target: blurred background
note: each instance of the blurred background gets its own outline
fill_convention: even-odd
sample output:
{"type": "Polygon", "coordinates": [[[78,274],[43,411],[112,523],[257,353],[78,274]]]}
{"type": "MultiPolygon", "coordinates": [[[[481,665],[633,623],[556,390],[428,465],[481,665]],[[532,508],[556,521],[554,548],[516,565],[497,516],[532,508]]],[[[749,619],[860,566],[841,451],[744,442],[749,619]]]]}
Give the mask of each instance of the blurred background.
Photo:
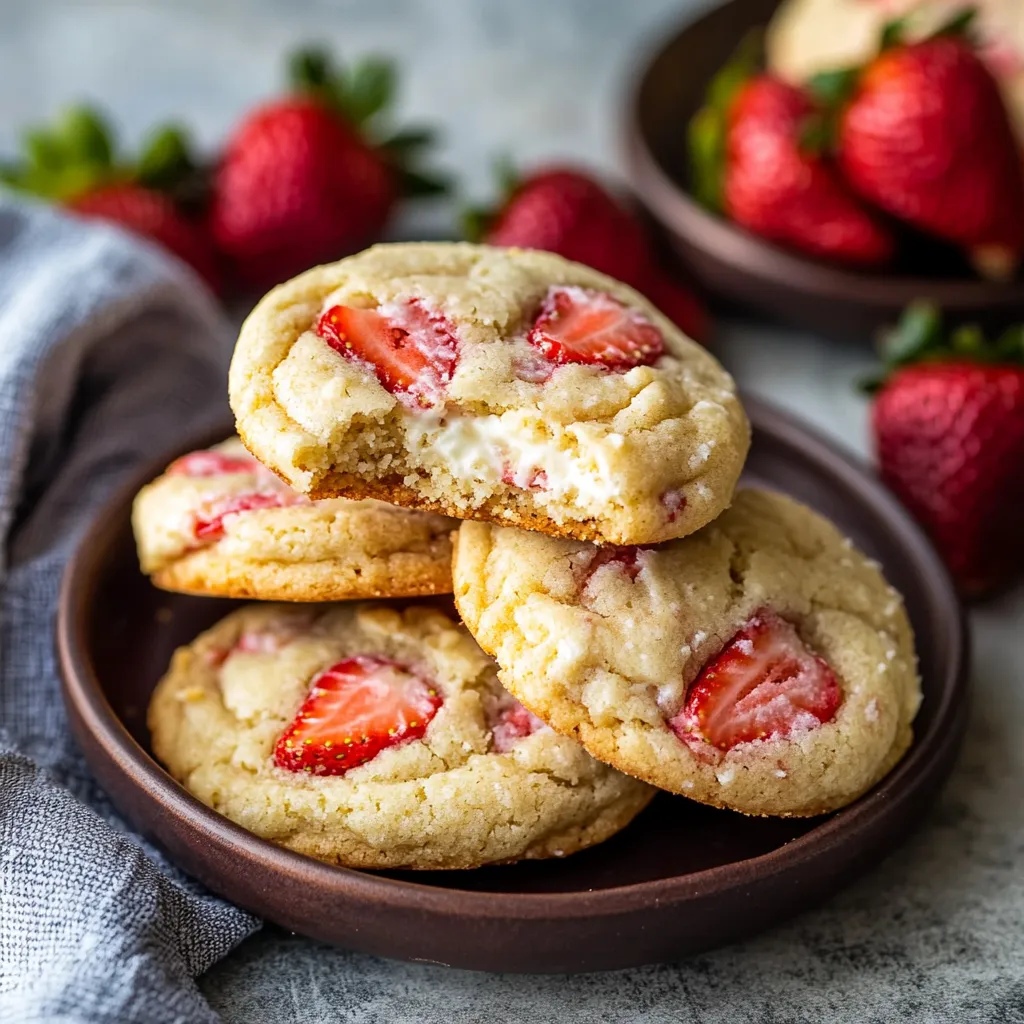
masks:
{"type": "MultiPolygon", "coordinates": [[[[373,0],[151,0],[131,3],[47,0],[2,0],[0,16],[0,153],[15,151],[22,125],[49,120],[73,98],[93,102],[109,110],[132,146],[156,123],[175,118],[192,127],[200,147],[211,152],[255,102],[280,93],[285,54],[304,43],[326,44],[343,59],[374,52],[396,59],[401,74],[396,120],[436,124],[443,134],[435,162],[456,174],[469,193],[492,194],[491,162],[505,152],[525,167],[542,158],[571,156],[604,167],[615,167],[622,89],[658,30],[706,5],[696,0],[578,0],[373,0]]],[[[439,231],[446,226],[444,210],[411,211],[413,227],[439,231]]]]}

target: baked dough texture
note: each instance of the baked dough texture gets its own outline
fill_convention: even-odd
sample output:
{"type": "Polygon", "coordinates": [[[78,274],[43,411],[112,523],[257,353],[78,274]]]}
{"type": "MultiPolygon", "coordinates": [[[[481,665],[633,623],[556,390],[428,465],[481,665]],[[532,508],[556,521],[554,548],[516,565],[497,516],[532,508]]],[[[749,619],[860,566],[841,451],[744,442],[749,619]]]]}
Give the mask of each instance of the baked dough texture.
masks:
{"type": "Polygon", "coordinates": [[[560,733],[578,738],[595,757],[652,784],[705,803],[758,815],[814,815],[839,808],[861,795],[892,769],[908,748],[921,693],[910,625],[901,598],[885,581],[879,569],[820,515],[780,494],[750,489],[739,492],[732,507],[694,536],[635,553],[635,579],[614,562],[591,564],[599,552],[592,546],[479,523],[464,523],[457,535],[454,572],[456,602],[464,622],[483,648],[497,658],[502,683],[528,708],[560,733]],[[784,739],[776,734],[699,757],[667,724],[683,707],[688,688],[703,668],[763,608],[793,623],[805,645],[830,665],[841,688],[841,702],[832,720],[784,739]]]}
{"type": "Polygon", "coordinates": [[[650,800],[655,790],[591,758],[578,743],[537,723],[536,731],[499,744],[493,727],[502,709],[515,704],[498,683],[495,667],[462,627],[434,608],[353,603],[318,607],[268,604],[243,607],[176,652],[169,670],[154,692],[148,715],[153,751],[170,773],[201,801],[262,838],[332,864],[363,868],[454,869],[533,858],[561,857],[604,840],[625,826],[650,800]],[[434,682],[444,701],[422,737],[390,748],[341,776],[312,775],[278,768],[273,759],[274,746],[302,704],[318,672],[356,654],[383,657],[408,665],[434,682]]]}
{"type": "Polygon", "coordinates": [[[227,597],[312,602],[378,597],[407,597],[451,593],[451,535],[458,522],[438,514],[402,509],[379,501],[337,499],[312,502],[289,491],[285,484],[250,457],[236,437],[213,447],[209,452],[229,458],[237,471],[190,475],[172,470],[143,488],[133,504],[133,523],[141,567],[157,586],[171,591],[227,597]],[[238,496],[282,492],[289,503],[282,507],[258,508],[226,516],[220,539],[196,539],[196,514],[238,496]]]}

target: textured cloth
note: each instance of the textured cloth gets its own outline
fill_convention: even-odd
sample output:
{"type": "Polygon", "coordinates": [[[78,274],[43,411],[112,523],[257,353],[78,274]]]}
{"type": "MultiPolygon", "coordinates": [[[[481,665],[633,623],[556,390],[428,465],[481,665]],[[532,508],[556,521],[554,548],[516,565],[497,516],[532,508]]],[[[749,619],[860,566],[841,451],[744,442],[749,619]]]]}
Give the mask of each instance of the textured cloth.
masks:
{"type": "Polygon", "coordinates": [[[54,616],[61,572],[91,514],[127,470],[171,445],[184,431],[223,412],[230,330],[210,297],[188,270],[156,249],[108,227],[81,222],[0,197],[0,531],[5,541],[0,561],[0,1022],[63,1024],[86,1022],[201,1022],[217,1020],[192,980],[259,925],[255,919],[205,892],[166,863],[120,820],[89,774],[68,732],[53,650],[54,616]]]}

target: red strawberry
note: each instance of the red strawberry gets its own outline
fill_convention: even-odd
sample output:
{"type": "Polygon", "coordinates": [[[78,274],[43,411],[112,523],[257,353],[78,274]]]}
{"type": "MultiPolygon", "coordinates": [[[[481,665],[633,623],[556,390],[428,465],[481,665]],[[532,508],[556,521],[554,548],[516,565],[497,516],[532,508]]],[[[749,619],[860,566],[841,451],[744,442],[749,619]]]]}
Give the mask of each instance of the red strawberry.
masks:
{"type": "Polygon", "coordinates": [[[454,328],[444,316],[429,309],[418,298],[376,310],[337,305],[327,310],[317,322],[317,333],[340,355],[369,364],[382,386],[412,404],[424,406],[432,404],[451,378],[458,360],[457,339],[454,328]]]}
{"type": "Polygon", "coordinates": [[[518,741],[529,736],[545,727],[544,723],[517,701],[501,707],[497,714],[495,721],[491,724],[492,732],[492,748],[499,753],[505,753],[512,749],[518,741]]]}
{"type": "Polygon", "coordinates": [[[655,363],[665,352],[664,341],[660,331],[638,311],[629,309],[609,294],[572,286],[552,287],[532,328],[526,339],[552,362],[597,364],[616,370],[655,363]]]}
{"type": "Polygon", "coordinates": [[[894,370],[878,392],[871,417],[880,474],[932,538],[965,596],[978,596],[1015,578],[1024,568],[1024,532],[1020,527],[1019,511],[1024,505],[1024,328],[1011,329],[993,345],[985,342],[976,328],[962,328],[945,338],[937,311],[923,305],[909,310],[889,345],[889,361],[894,370]]]}
{"type": "Polygon", "coordinates": [[[572,167],[541,168],[519,182],[506,173],[505,196],[498,212],[474,210],[467,215],[467,235],[490,244],[546,250],[586,265],[637,288],[693,339],[706,340],[708,328],[705,312],[690,292],[658,268],[651,245],[638,220],[593,177],[572,167]]]}
{"type": "Polygon", "coordinates": [[[215,250],[199,220],[189,216],[177,197],[193,189],[198,172],[191,159],[184,135],[176,127],[155,131],[135,163],[115,154],[111,130],[95,111],[84,108],[69,110],[53,130],[36,130],[28,135],[28,155],[24,163],[1,173],[0,178],[11,186],[57,202],[81,216],[109,221],[159,244],[192,267],[217,292],[221,283],[215,250]]]}
{"type": "Polygon", "coordinates": [[[213,450],[201,450],[184,455],[173,462],[166,470],[167,475],[178,475],[195,478],[235,473],[252,473],[260,464],[249,454],[229,454],[213,450]]]}
{"type": "Polygon", "coordinates": [[[769,75],[757,75],[741,87],[728,108],[721,193],[722,208],[729,217],[755,234],[813,255],[855,265],[876,266],[887,262],[894,253],[894,239],[888,228],[859,202],[825,158],[811,149],[804,140],[818,112],[809,94],[769,75]]]}
{"type": "Polygon", "coordinates": [[[942,35],[925,41],[886,49],[854,77],[852,97],[840,114],[837,155],[849,183],[863,198],[923,231],[965,247],[981,269],[1002,277],[1013,271],[1024,249],[1024,180],[1020,154],[998,85],[985,65],[965,39],[942,35]]]}
{"type": "Polygon", "coordinates": [[[272,491],[232,495],[212,501],[194,514],[194,534],[197,540],[208,542],[220,539],[224,534],[225,521],[227,517],[254,510],[284,507],[305,502],[307,500],[301,495],[283,489],[272,491]]]}
{"type": "Polygon", "coordinates": [[[423,736],[442,703],[442,699],[432,684],[406,667],[392,661],[372,656],[357,656],[338,663],[317,676],[304,703],[275,746],[274,759],[279,768],[321,775],[340,775],[371,760],[384,750],[423,736]]]}
{"type": "Polygon", "coordinates": [[[247,285],[261,288],[275,284],[316,264],[358,249],[381,232],[399,195],[433,194],[444,189],[440,182],[407,169],[413,153],[430,143],[430,134],[416,129],[379,142],[375,128],[392,97],[395,83],[391,66],[373,58],[344,73],[332,67],[325,54],[306,52],[298,55],[293,66],[293,95],[264,105],[246,117],[229,140],[215,177],[211,217],[212,233],[220,249],[232,259],[237,278],[247,285]]]}
{"type": "Polygon", "coordinates": [[[741,628],[712,662],[705,666],[690,687],[682,710],[667,723],[680,739],[701,752],[707,744],[724,752],[741,743],[764,739],[785,739],[833,719],[841,701],[841,691],[830,665],[806,648],[792,625],[768,609],[761,609],[741,628]]]}

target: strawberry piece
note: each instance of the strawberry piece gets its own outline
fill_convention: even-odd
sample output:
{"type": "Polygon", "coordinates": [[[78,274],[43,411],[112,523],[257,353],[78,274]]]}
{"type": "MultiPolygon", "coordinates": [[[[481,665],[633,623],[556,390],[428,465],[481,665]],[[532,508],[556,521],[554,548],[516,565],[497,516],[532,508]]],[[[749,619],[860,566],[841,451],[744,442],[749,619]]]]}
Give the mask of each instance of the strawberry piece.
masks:
{"type": "Polygon", "coordinates": [[[442,698],[431,684],[408,668],[387,659],[362,655],[341,661],[316,677],[305,701],[275,746],[274,759],[277,766],[286,770],[336,776],[368,762],[384,750],[422,737],[442,703],[442,698]]]}
{"type": "Polygon", "coordinates": [[[545,727],[545,723],[516,700],[510,704],[504,705],[498,710],[495,720],[491,723],[492,735],[492,746],[495,752],[502,753],[510,751],[518,741],[529,736],[545,727]]]}
{"type": "Polygon", "coordinates": [[[262,466],[249,454],[228,454],[212,450],[201,450],[184,455],[173,462],[166,470],[166,475],[178,475],[195,478],[237,473],[252,473],[262,466]]]}
{"type": "Polygon", "coordinates": [[[283,507],[304,503],[306,499],[299,495],[284,490],[255,492],[228,496],[211,501],[194,514],[194,535],[197,540],[207,542],[218,540],[224,536],[225,521],[228,517],[255,510],[283,507]]]}
{"type": "Polygon", "coordinates": [[[600,567],[609,565],[625,574],[631,581],[635,581],[644,565],[642,554],[647,548],[635,546],[604,545],[596,549],[592,559],[577,572],[577,585],[582,592],[600,567]]]}
{"type": "Polygon", "coordinates": [[[317,322],[317,334],[342,356],[369,364],[384,389],[414,405],[426,406],[434,403],[454,372],[457,362],[457,340],[454,328],[442,314],[429,310],[419,299],[412,299],[381,311],[338,305],[330,307],[317,322]]]}
{"type": "Polygon", "coordinates": [[[864,199],[921,230],[964,247],[974,256],[982,272],[1009,273],[1024,251],[1024,179],[1019,148],[995,79],[967,40],[944,35],[920,42],[886,49],[860,73],[853,98],[840,115],[838,159],[848,182],[864,199]]]}
{"type": "Polygon", "coordinates": [[[548,477],[546,471],[539,468],[535,468],[526,472],[516,472],[510,463],[506,462],[502,465],[501,480],[508,485],[521,489],[537,491],[547,490],[549,486],[548,477]]]}
{"type": "Polygon", "coordinates": [[[806,648],[792,625],[768,609],[761,609],[733,636],[713,662],[705,666],[690,687],[682,710],[667,724],[680,739],[699,752],[707,745],[726,751],[741,743],[767,739],[784,739],[832,720],[841,702],[841,689],[829,664],[806,648]]]}
{"type": "Polygon", "coordinates": [[[652,365],[665,353],[664,340],[659,330],[639,312],[628,308],[609,294],[572,286],[552,287],[527,338],[547,359],[556,364],[577,363],[602,365],[610,369],[626,369],[639,365],[652,365]]]}
{"type": "Polygon", "coordinates": [[[230,648],[215,648],[208,651],[206,659],[209,664],[219,667],[232,655],[237,652],[268,655],[276,654],[302,634],[302,630],[295,625],[268,627],[257,630],[249,630],[242,633],[230,648]]]}
{"type": "Polygon", "coordinates": [[[856,198],[829,162],[803,145],[804,130],[819,111],[807,92],[767,75],[759,75],[746,82],[729,106],[722,199],[724,211],[740,225],[762,237],[809,253],[854,265],[875,266],[889,261],[896,246],[891,231],[856,198]]]}
{"type": "Polygon", "coordinates": [[[674,522],[682,511],[686,508],[687,502],[685,494],[681,490],[674,489],[663,493],[660,497],[660,503],[666,511],[667,518],[669,522],[674,522]]]}

